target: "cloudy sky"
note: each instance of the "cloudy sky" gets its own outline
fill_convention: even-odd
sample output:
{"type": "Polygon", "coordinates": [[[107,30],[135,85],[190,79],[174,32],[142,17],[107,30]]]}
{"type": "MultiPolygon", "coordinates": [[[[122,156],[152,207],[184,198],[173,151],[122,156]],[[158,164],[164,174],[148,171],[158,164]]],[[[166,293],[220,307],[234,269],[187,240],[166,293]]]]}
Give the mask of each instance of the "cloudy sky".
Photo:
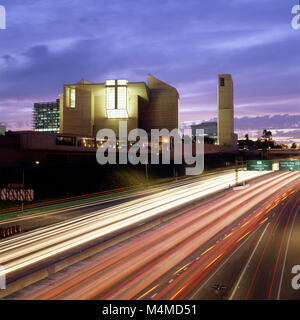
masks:
{"type": "Polygon", "coordinates": [[[55,100],[62,89],[63,83],[75,83],[83,77],[91,82],[103,82],[109,78],[126,78],[130,81],[146,81],[148,72],[177,88],[181,98],[181,121],[207,120],[217,115],[217,74],[222,73],[231,73],[235,84],[235,113],[237,117],[282,114],[300,114],[300,30],[295,30],[291,27],[292,7],[300,2],[296,0],[116,0],[0,0],[0,4],[6,7],[7,30],[0,30],[0,122],[6,122],[11,129],[22,129],[30,127],[33,102],[55,100]]]}

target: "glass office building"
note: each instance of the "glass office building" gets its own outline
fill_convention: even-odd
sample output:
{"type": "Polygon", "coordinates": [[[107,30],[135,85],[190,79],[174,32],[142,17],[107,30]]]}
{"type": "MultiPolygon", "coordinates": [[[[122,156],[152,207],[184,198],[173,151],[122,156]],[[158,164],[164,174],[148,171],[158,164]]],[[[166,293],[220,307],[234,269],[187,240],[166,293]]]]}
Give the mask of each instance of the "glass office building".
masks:
{"type": "Polygon", "coordinates": [[[42,132],[59,133],[60,129],[60,122],[59,117],[60,113],[59,106],[59,99],[57,99],[56,102],[44,102],[36,103],[34,104],[33,115],[33,123],[34,131],[42,132]]]}

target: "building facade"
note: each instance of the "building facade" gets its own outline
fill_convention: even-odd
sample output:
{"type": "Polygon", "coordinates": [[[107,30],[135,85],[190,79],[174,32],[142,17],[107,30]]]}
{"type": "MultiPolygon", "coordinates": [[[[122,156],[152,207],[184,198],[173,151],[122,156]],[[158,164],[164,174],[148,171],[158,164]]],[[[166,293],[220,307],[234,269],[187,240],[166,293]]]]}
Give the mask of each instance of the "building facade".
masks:
{"type": "Polygon", "coordinates": [[[34,131],[43,132],[55,133],[59,133],[60,127],[60,118],[59,113],[60,115],[59,107],[60,103],[58,98],[55,102],[44,102],[36,103],[34,104],[33,113],[33,123],[34,131]]]}
{"type": "Polygon", "coordinates": [[[76,134],[90,136],[95,136],[100,129],[107,128],[111,129],[118,134],[119,124],[119,120],[127,121],[127,126],[128,132],[133,129],[140,128],[146,130],[149,134],[152,129],[161,129],[165,128],[169,130],[178,129],[179,125],[179,94],[175,88],[157,79],[149,74],[147,84],[144,82],[129,82],[125,79],[113,80],[108,80],[104,83],[93,83],[83,80],[83,79],[76,84],[64,85],[63,92],[60,96],[60,133],[76,134]]]}
{"type": "Polygon", "coordinates": [[[220,74],[218,78],[218,144],[222,146],[232,146],[236,138],[234,134],[234,111],[233,88],[233,83],[232,78],[230,74],[220,74]]]}

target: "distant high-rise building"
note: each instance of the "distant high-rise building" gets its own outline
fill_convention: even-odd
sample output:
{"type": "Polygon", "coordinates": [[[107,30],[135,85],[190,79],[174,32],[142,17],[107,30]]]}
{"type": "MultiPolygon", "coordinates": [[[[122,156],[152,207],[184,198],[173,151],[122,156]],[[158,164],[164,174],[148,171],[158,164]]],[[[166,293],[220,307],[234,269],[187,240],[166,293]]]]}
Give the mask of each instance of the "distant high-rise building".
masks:
{"type": "Polygon", "coordinates": [[[202,122],[204,123],[193,125],[191,126],[192,130],[192,136],[195,136],[196,134],[196,130],[199,129],[203,129],[204,131],[204,135],[209,138],[216,140],[217,140],[217,122],[202,122]]]}
{"type": "Polygon", "coordinates": [[[220,74],[218,84],[218,144],[225,146],[232,146],[235,139],[234,130],[234,113],[233,90],[233,83],[232,78],[230,74],[220,74]]]}
{"type": "Polygon", "coordinates": [[[2,125],[0,125],[0,136],[3,135],[5,135],[6,130],[6,126],[2,125]]]}
{"type": "Polygon", "coordinates": [[[46,102],[34,103],[33,116],[33,121],[34,131],[44,132],[59,133],[60,129],[60,120],[59,99],[57,99],[56,102],[46,102]]]}

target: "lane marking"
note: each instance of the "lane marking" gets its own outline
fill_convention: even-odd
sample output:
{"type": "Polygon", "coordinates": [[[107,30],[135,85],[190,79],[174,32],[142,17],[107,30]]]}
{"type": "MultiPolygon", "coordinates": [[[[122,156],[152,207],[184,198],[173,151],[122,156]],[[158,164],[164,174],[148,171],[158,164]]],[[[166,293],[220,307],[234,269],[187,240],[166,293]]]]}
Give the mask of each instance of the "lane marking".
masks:
{"type": "Polygon", "coordinates": [[[159,286],[157,284],[156,286],[152,288],[145,293],[136,299],[139,300],[145,296],[159,286]]]}
{"type": "MultiPolygon", "coordinates": [[[[191,299],[192,299],[199,294],[199,293],[203,288],[224,266],[237,252],[238,251],[248,242],[246,241],[244,242],[242,242],[227,258],[224,262],[219,265],[216,269],[199,288],[190,298],[191,299]]],[[[259,226],[254,232],[253,231],[248,239],[248,240],[252,238],[258,231],[261,227],[259,226]]]]}
{"type": "Polygon", "coordinates": [[[288,240],[285,251],[284,260],[282,269],[281,274],[278,291],[277,298],[277,300],[280,300],[280,297],[282,285],[283,276],[286,264],[287,255],[289,247],[290,239],[291,241],[291,236],[294,226],[295,221],[297,216],[299,212],[300,206],[298,205],[297,211],[294,217],[290,230],[288,240]]]}
{"type": "Polygon", "coordinates": [[[192,263],[190,262],[188,263],[179,269],[175,272],[174,271],[174,275],[181,271],[181,270],[185,268],[192,263]]]}
{"type": "Polygon", "coordinates": [[[265,233],[270,224],[270,221],[266,226],[258,241],[249,258],[246,263],[244,268],[236,284],[232,293],[229,298],[229,300],[232,300],[243,277],[246,271],[248,266],[254,255],[265,233]]]}
{"type": "Polygon", "coordinates": [[[268,300],[270,300],[274,283],[275,278],[277,270],[280,257],[282,248],[286,235],[286,233],[290,219],[300,199],[300,198],[298,198],[293,206],[289,214],[288,219],[285,226],[280,245],[277,257],[275,266],[271,283],[268,296],[268,300]]]}
{"type": "MultiPolygon", "coordinates": [[[[259,223],[260,224],[262,224],[268,220],[268,217],[266,218],[259,223]]],[[[274,216],[274,215],[273,214],[273,216],[274,216]]]]}
{"type": "Polygon", "coordinates": [[[219,255],[207,265],[204,269],[205,270],[206,269],[211,265],[223,255],[223,253],[219,255]]]}
{"type": "Polygon", "coordinates": [[[276,205],[273,206],[266,211],[266,213],[269,213],[272,209],[276,207],[276,205]]]}
{"type": "Polygon", "coordinates": [[[185,288],[185,287],[186,286],[183,287],[174,295],[169,299],[172,300],[185,288]]]}
{"type": "Polygon", "coordinates": [[[248,221],[241,226],[241,228],[242,228],[248,224],[249,224],[250,220],[248,221]]]}
{"type": "Polygon", "coordinates": [[[270,241],[273,234],[275,234],[275,232],[279,224],[278,221],[290,201],[290,198],[285,204],[277,216],[277,217],[274,223],[262,253],[258,263],[254,274],[247,293],[245,298],[247,301],[252,290],[254,283],[256,279],[257,274],[260,267],[266,251],[269,246],[270,241]]]}
{"type": "Polygon", "coordinates": [[[203,255],[209,251],[216,246],[214,245],[212,246],[202,253],[201,256],[203,255]]]}
{"type": "Polygon", "coordinates": [[[231,233],[224,237],[223,240],[224,240],[231,236],[234,232],[231,232],[231,233]]]}
{"type": "Polygon", "coordinates": [[[237,244],[239,242],[248,235],[251,231],[248,232],[240,238],[237,240],[237,244]]]}
{"type": "Polygon", "coordinates": [[[263,211],[259,212],[259,213],[254,216],[257,217],[263,213],[265,211],[263,211]]]}

